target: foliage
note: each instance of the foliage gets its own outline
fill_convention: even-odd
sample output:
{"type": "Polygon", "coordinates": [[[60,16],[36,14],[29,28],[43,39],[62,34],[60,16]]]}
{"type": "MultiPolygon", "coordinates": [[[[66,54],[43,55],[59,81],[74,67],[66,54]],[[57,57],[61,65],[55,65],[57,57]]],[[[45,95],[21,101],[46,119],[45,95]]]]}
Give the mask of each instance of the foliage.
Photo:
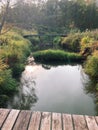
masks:
{"type": "Polygon", "coordinates": [[[82,38],[80,42],[81,48],[81,53],[85,55],[86,56],[91,55],[94,51],[98,50],[98,30],[93,30],[91,31],[87,31],[82,33],[82,38]]]}
{"type": "Polygon", "coordinates": [[[55,48],[60,48],[61,39],[63,38],[59,37],[55,37],[53,40],[53,44],[55,48]]]}
{"type": "Polygon", "coordinates": [[[58,61],[69,62],[69,61],[73,62],[78,61],[82,61],[82,59],[83,59],[81,55],[75,53],[71,53],[60,50],[49,50],[51,49],[48,50],[40,51],[33,53],[33,55],[36,61],[48,61],[53,62],[58,61]]]}
{"type": "Polygon", "coordinates": [[[87,60],[85,65],[85,69],[86,73],[90,75],[92,77],[90,78],[98,79],[98,51],[95,51],[92,56],[89,56],[87,60]]]}
{"type": "Polygon", "coordinates": [[[31,1],[25,1],[17,0],[17,2],[13,8],[9,7],[9,12],[6,19],[7,23],[15,24],[16,25],[22,28],[29,29],[36,28],[39,33],[44,31],[44,33],[47,32],[59,32],[63,33],[67,31],[68,30],[79,29],[82,31],[83,31],[87,29],[94,29],[98,27],[98,11],[97,13],[98,8],[97,4],[93,1],[93,2],[86,3],[86,1],[84,0],[48,0],[42,1],[44,0],[31,1]],[[44,26],[44,30],[40,29],[40,26],[44,26]]]}
{"type": "Polygon", "coordinates": [[[91,47],[93,42],[94,42],[94,39],[89,37],[90,36],[84,36],[81,40],[81,50],[83,50],[88,47],[90,48],[91,47]]]}
{"type": "Polygon", "coordinates": [[[40,49],[40,39],[37,37],[32,37],[34,36],[30,37],[27,37],[27,39],[31,42],[32,46],[32,51],[36,51],[40,49]]]}
{"type": "Polygon", "coordinates": [[[33,46],[35,46],[40,43],[40,42],[39,38],[35,37],[31,36],[33,37],[28,37],[28,41],[29,39],[30,41],[31,42],[33,46]]]}
{"type": "Polygon", "coordinates": [[[0,61],[0,97],[1,101],[0,102],[0,106],[4,106],[5,102],[4,104],[4,100],[6,102],[7,101],[9,96],[10,96],[15,92],[16,92],[18,84],[16,80],[12,77],[12,72],[9,68],[8,70],[8,66],[4,63],[3,62],[1,58],[0,61]]]}
{"type": "Polygon", "coordinates": [[[98,30],[94,30],[90,31],[88,30],[84,32],[80,32],[72,34],[72,33],[68,35],[68,36],[61,39],[61,43],[60,44],[63,49],[68,51],[79,52],[84,53],[86,49],[87,50],[88,49],[90,53],[90,54],[96,50],[98,50],[98,30]]]}
{"type": "MultiPolygon", "coordinates": [[[[12,71],[12,72],[14,76],[14,72],[16,71],[13,71],[14,70],[20,71],[19,67],[22,69],[20,70],[24,70],[21,67],[23,63],[26,59],[26,58],[30,53],[31,48],[31,44],[28,40],[24,39],[21,35],[16,32],[12,30],[11,31],[0,37],[1,42],[3,38],[4,40],[6,37],[7,41],[7,44],[3,44],[1,47],[0,52],[0,58],[2,58],[4,62],[8,65],[9,65],[9,68],[12,69],[12,71]],[[17,67],[18,65],[18,69],[17,67]]],[[[18,75],[18,72],[17,73],[18,75]]],[[[19,73],[20,75],[20,72],[19,73]]]]}
{"type": "Polygon", "coordinates": [[[6,95],[10,96],[10,94],[13,94],[16,90],[17,85],[18,85],[15,79],[12,77],[11,70],[7,70],[3,71],[0,71],[0,80],[1,78],[0,83],[0,95],[6,95]]]}
{"type": "Polygon", "coordinates": [[[80,51],[80,45],[81,37],[82,37],[81,33],[77,33],[75,34],[71,35],[73,34],[71,34],[64,38],[62,38],[61,45],[62,48],[69,51],[78,52],[80,51]]]}
{"type": "MultiPolygon", "coordinates": [[[[0,46],[0,95],[1,99],[5,101],[6,102],[10,96],[12,96],[15,91],[16,93],[17,89],[18,85],[19,85],[15,78],[19,77],[24,68],[24,63],[27,57],[30,53],[31,49],[31,44],[28,40],[24,39],[20,30],[18,29],[17,28],[17,32],[15,28],[15,30],[11,30],[11,31],[5,34],[0,36],[0,40],[2,44],[0,46]]],[[[2,106],[5,104],[1,101],[0,104],[2,106]]]]}
{"type": "Polygon", "coordinates": [[[3,62],[1,58],[0,61],[0,71],[2,71],[6,69],[7,69],[8,66],[4,63],[3,62]]]}

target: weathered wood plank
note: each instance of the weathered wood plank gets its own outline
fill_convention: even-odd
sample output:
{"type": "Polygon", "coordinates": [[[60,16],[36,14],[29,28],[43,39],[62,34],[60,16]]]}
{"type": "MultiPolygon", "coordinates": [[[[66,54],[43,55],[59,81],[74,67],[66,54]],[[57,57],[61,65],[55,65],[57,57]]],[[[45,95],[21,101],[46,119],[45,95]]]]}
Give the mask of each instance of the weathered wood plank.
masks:
{"type": "Polygon", "coordinates": [[[4,123],[3,127],[2,125],[2,130],[11,130],[14,124],[17,117],[19,113],[19,110],[11,110],[11,111],[8,116],[5,122],[4,123]]]}
{"type": "Polygon", "coordinates": [[[22,111],[16,110],[0,109],[0,130],[98,130],[98,116],[91,116],[75,115],[63,114],[62,115],[59,113],[52,113],[52,114],[48,112],[43,112],[41,116],[41,112],[33,112],[33,113],[29,111],[22,111]]]}
{"type": "Polygon", "coordinates": [[[62,130],[62,123],[61,118],[61,114],[57,113],[53,113],[52,116],[52,130],[62,130]]]}
{"type": "Polygon", "coordinates": [[[72,118],[73,116],[73,121],[75,129],[76,130],[88,130],[88,129],[85,119],[83,115],[73,115],[72,118]]]}
{"type": "Polygon", "coordinates": [[[13,130],[27,130],[30,119],[31,115],[31,112],[29,111],[23,111],[25,110],[21,111],[16,121],[16,123],[14,127],[13,126],[13,130]]]}
{"type": "Polygon", "coordinates": [[[43,112],[42,115],[41,125],[40,130],[50,130],[51,128],[51,113],[45,112],[43,112]]]}
{"type": "Polygon", "coordinates": [[[39,130],[39,128],[41,117],[41,113],[39,112],[34,112],[32,115],[28,129],[29,130],[39,130]]]}
{"type": "Polygon", "coordinates": [[[67,114],[63,114],[62,116],[63,120],[63,130],[73,130],[73,126],[72,119],[71,115],[67,114]]]}
{"type": "Polygon", "coordinates": [[[88,125],[89,130],[98,130],[98,126],[96,122],[94,117],[92,116],[85,116],[87,123],[87,127],[88,125]]]}
{"type": "Polygon", "coordinates": [[[98,126],[98,116],[95,116],[95,120],[96,120],[98,126]]]}
{"type": "Polygon", "coordinates": [[[8,115],[10,111],[11,110],[5,109],[0,109],[0,129],[1,127],[3,124],[3,123],[8,115]]]}

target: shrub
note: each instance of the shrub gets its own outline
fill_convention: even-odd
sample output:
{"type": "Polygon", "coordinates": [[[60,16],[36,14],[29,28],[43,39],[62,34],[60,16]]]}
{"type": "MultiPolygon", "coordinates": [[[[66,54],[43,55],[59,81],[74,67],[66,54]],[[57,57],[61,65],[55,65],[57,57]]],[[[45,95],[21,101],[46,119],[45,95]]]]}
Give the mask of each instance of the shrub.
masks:
{"type": "MultiPolygon", "coordinates": [[[[1,36],[0,35],[0,40],[2,44],[3,42],[2,46],[0,43],[0,98],[6,102],[7,101],[9,97],[13,95],[13,93],[17,91],[17,87],[19,86],[18,81],[15,80],[15,78],[19,77],[24,68],[24,65],[23,65],[28,55],[30,54],[31,50],[31,44],[28,40],[24,39],[22,35],[20,35],[22,34],[17,32],[19,31],[15,31],[11,30],[11,31],[1,36]]],[[[2,102],[0,102],[0,105],[4,105],[4,103],[2,102]]]]}
{"type": "Polygon", "coordinates": [[[81,36],[81,32],[80,34],[78,33],[77,33],[73,35],[72,34],[67,37],[63,38],[62,37],[61,45],[63,48],[64,49],[69,51],[78,52],[80,51],[80,46],[81,36]]]}
{"type": "Polygon", "coordinates": [[[35,37],[31,36],[33,37],[28,37],[28,41],[29,39],[32,44],[33,46],[34,44],[34,46],[39,44],[40,42],[39,38],[35,37]]]}
{"type": "Polygon", "coordinates": [[[92,56],[89,56],[85,65],[85,69],[86,73],[90,75],[91,78],[98,79],[98,51],[97,51],[95,52],[94,52],[92,56]]]}
{"type": "Polygon", "coordinates": [[[24,62],[25,62],[27,55],[28,57],[31,51],[31,43],[27,40],[22,37],[23,36],[17,33],[18,32],[13,32],[13,30],[12,30],[6,34],[1,37],[8,39],[9,39],[8,42],[8,44],[3,46],[2,48],[1,46],[0,54],[0,58],[2,58],[5,63],[9,65],[9,67],[13,72],[12,71],[13,76],[22,73],[19,71],[21,70],[22,72],[23,68],[23,66],[22,68],[24,62]],[[16,73],[17,71],[17,74],[16,73]]]}
{"type": "Polygon", "coordinates": [[[24,64],[21,63],[21,64],[18,63],[14,65],[12,69],[12,75],[14,78],[18,78],[21,74],[22,70],[23,72],[25,68],[24,64]]]}
{"type": "Polygon", "coordinates": [[[1,71],[0,74],[1,79],[2,77],[2,81],[0,85],[0,94],[3,94],[11,96],[9,95],[16,91],[17,85],[17,84],[16,80],[12,78],[11,70],[4,70],[6,71],[1,71]]]}
{"type": "Polygon", "coordinates": [[[84,36],[81,40],[81,50],[84,51],[86,47],[87,49],[89,46],[89,49],[92,45],[94,41],[94,39],[89,37],[90,36],[84,36]]]}
{"type": "Polygon", "coordinates": [[[61,39],[63,38],[59,37],[55,37],[53,40],[53,46],[56,48],[60,48],[61,39]]]}

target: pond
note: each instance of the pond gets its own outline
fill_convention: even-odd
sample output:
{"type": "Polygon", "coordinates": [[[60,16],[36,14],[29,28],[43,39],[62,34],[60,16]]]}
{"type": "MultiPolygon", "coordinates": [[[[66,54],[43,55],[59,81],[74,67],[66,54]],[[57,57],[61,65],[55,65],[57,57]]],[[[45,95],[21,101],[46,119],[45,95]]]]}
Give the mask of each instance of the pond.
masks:
{"type": "Polygon", "coordinates": [[[94,98],[93,94],[87,94],[85,87],[89,81],[89,80],[88,76],[84,73],[82,66],[82,65],[77,64],[73,65],[57,65],[55,66],[51,65],[39,64],[36,64],[32,65],[27,65],[24,72],[22,73],[20,86],[19,89],[19,93],[13,96],[15,97],[9,101],[8,104],[8,108],[26,109],[30,110],[39,111],[44,111],[55,112],[64,113],[88,115],[96,115],[96,111],[94,102],[94,98]]]}

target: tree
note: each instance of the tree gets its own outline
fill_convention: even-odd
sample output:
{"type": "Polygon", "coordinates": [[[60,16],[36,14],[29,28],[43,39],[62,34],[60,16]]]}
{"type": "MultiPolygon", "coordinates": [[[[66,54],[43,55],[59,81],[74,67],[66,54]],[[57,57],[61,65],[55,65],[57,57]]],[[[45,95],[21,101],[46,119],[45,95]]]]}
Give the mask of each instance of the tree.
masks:
{"type": "Polygon", "coordinates": [[[10,0],[5,1],[3,0],[0,1],[1,3],[0,2],[1,8],[1,12],[2,16],[1,14],[0,28],[0,34],[1,34],[3,27],[5,23],[8,12],[9,7],[10,3],[10,0]]]}

